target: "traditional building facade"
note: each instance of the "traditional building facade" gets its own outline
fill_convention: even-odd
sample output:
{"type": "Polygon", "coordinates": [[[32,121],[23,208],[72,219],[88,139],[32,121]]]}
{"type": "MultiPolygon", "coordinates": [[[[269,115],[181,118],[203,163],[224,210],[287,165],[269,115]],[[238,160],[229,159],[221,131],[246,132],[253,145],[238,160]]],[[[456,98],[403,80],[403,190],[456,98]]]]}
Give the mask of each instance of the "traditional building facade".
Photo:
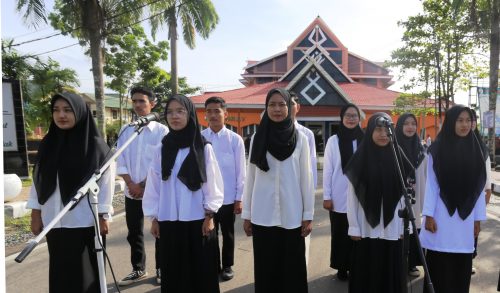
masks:
{"type": "MultiPolygon", "coordinates": [[[[191,98],[196,106],[199,120],[203,126],[207,127],[204,111],[204,101],[211,96],[218,96],[227,100],[229,116],[226,126],[246,138],[255,132],[263,110],[267,92],[273,88],[282,87],[295,92],[299,98],[301,109],[296,119],[315,133],[319,151],[330,136],[336,133],[340,123],[340,109],[347,103],[356,104],[362,111],[362,126],[365,127],[368,119],[373,113],[382,111],[390,114],[394,106],[394,101],[401,93],[387,89],[393,82],[388,70],[379,63],[370,61],[349,51],[340,41],[319,16],[290,44],[286,50],[260,61],[249,61],[240,80],[245,87],[238,89],[220,92],[207,92],[191,98]]],[[[434,125],[435,121],[434,117],[428,116],[425,120],[426,133],[434,137],[435,133],[434,125]]],[[[422,125],[424,117],[419,117],[419,125],[422,125]]]]}

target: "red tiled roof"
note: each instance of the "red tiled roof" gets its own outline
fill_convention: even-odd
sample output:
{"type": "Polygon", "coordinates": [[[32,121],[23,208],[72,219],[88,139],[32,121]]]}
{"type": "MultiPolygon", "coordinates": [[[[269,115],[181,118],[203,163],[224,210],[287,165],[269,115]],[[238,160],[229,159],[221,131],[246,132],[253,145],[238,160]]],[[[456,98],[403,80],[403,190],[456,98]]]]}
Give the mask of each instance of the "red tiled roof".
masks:
{"type": "MultiPolygon", "coordinates": [[[[194,104],[203,104],[205,100],[212,96],[219,96],[226,100],[227,104],[263,105],[268,91],[277,87],[286,87],[289,82],[269,82],[271,83],[260,84],[233,90],[218,92],[213,92],[191,97],[194,104]]],[[[340,87],[354,103],[362,108],[371,106],[392,108],[394,100],[401,94],[398,92],[375,87],[359,83],[338,83],[340,87]]]]}

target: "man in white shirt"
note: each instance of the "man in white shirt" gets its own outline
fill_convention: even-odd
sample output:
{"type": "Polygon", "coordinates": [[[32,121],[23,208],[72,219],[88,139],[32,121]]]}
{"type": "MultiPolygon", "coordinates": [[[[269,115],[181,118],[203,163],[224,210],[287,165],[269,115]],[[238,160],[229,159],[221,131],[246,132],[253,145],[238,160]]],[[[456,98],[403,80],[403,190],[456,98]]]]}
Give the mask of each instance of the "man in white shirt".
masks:
{"type": "Polygon", "coordinates": [[[235,276],[231,268],[234,264],[234,229],[235,215],[241,213],[242,209],[241,199],[246,171],[245,166],[245,151],[243,139],[239,135],[228,129],[224,126],[228,114],[225,101],[219,97],[211,97],[205,101],[206,117],[210,127],[202,131],[203,136],[211,143],[216,156],[223,179],[224,187],[224,201],[222,206],[214,216],[217,235],[220,227],[222,232],[223,243],[222,248],[222,264],[219,256],[218,258],[221,274],[221,278],[226,281],[231,279],[235,276]]]}
{"type": "MultiPolygon", "coordinates": [[[[297,122],[296,116],[300,109],[299,99],[297,95],[292,91],[290,91],[290,95],[292,99],[292,107],[291,116],[294,120],[295,126],[298,131],[303,133],[307,137],[309,148],[312,171],[313,182],[314,190],[313,192],[314,194],[317,184],[317,161],[315,140],[314,133],[308,128],[303,126],[297,122]]],[[[310,234],[305,238],[306,250],[306,263],[308,263],[309,255],[310,238],[310,234]]],[[[313,194],[313,199],[315,195],[313,194]]]]}
{"type": "MultiPolygon", "coordinates": [[[[131,248],[131,263],[133,268],[131,273],[119,282],[119,286],[125,286],[136,282],[146,277],[145,262],[146,258],[144,246],[144,218],[142,206],[142,201],[146,180],[148,170],[151,164],[153,150],[156,145],[160,144],[162,139],[168,132],[168,128],[164,125],[154,121],[150,121],[143,129],[140,133],[117,159],[117,174],[123,178],[126,184],[125,193],[125,202],[126,222],[128,230],[128,234],[127,239],[131,248]]],[[[134,87],[131,91],[131,97],[135,113],[141,117],[150,114],[157,102],[154,94],[150,89],[143,87],[134,87]]],[[[134,132],[135,128],[124,125],[118,140],[118,149],[122,146],[134,132]]],[[[156,239],[155,246],[156,274],[156,279],[157,283],[161,283],[161,276],[159,258],[159,239],[156,239]]]]}

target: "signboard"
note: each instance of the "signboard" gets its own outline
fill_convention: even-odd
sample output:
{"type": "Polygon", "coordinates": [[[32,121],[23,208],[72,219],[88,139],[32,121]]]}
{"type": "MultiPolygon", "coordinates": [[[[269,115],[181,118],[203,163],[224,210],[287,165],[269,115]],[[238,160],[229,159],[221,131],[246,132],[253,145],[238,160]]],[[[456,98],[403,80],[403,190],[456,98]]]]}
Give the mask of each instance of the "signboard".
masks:
{"type": "Polygon", "coordinates": [[[10,83],[2,83],[2,99],[3,121],[2,120],[3,128],[3,151],[18,151],[16,130],[15,117],[13,97],[12,84],[10,83]]]}
{"type": "MultiPolygon", "coordinates": [[[[478,87],[478,98],[480,111],[483,115],[489,112],[489,87],[478,87]]],[[[494,116],[495,122],[495,134],[500,137],[500,89],[497,94],[497,103],[496,112],[494,116]]],[[[487,128],[492,127],[492,123],[485,125],[482,130],[485,135],[487,132],[487,128]],[[489,124],[491,126],[485,126],[489,124]]],[[[488,118],[491,123],[493,120],[492,113],[490,113],[488,118]]],[[[485,122],[484,116],[482,119],[483,123],[485,122]]]]}

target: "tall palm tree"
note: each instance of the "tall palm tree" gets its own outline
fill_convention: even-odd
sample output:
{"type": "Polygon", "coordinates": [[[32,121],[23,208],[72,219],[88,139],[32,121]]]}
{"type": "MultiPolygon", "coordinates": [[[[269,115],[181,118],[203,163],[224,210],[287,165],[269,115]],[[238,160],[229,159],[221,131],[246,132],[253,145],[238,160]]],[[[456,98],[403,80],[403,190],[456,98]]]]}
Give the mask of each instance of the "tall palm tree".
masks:
{"type": "MultiPolygon", "coordinates": [[[[462,6],[469,8],[469,16],[472,25],[476,28],[477,36],[480,38],[486,35],[489,36],[490,55],[489,66],[489,110],[496,114],[499,72],[500,44],[500,0],[452,0],[456,11],[462,6]]],[[[494,121],[494,126],[488,130],[490,155],[494,163],[495,159],[495,118],[494,121]]]]}
{"type": "Polygon", "coordinates": [[[168,0],[153,4],[150,7],[151,15],[157,15],[151,18],[152,33],[153,37],[162,25],[168,25],[168,38],[170,42],[171,78],[171,86],[173,94],[177,94],[179,90],[178,81],[177,56],[177,41],[178,35],[177,31],[178,21],[182,28],[183,40],[190,49],[194,49],[196,44],[196,32],[204,39],[207,39],[218,23],[219,17],[211,0],[168,0]]]}
{"type": "MultiPolygon", "coordinates": [[[[104,102],[104,77],[103,69],[104,59],[103,54],[106,35],[113,32],[113,28],[136,19],[140,16],[142,9],[140,5],[143,1],[135,0],[74,0],[70,1],[60,0],[55,0],[55,10],[49,17],[53,27],[80,40],[82,45],[90,47],[89,53],[92,61],[92,69],[96,102],[97,123],[102,135],[105,135],[104,102]]],[[[44,0],[17,0],[17,11],[25,10],[23,17],[28,24],[37,27],[39,24],[48,22],[46,6],[44,0]]]]}

